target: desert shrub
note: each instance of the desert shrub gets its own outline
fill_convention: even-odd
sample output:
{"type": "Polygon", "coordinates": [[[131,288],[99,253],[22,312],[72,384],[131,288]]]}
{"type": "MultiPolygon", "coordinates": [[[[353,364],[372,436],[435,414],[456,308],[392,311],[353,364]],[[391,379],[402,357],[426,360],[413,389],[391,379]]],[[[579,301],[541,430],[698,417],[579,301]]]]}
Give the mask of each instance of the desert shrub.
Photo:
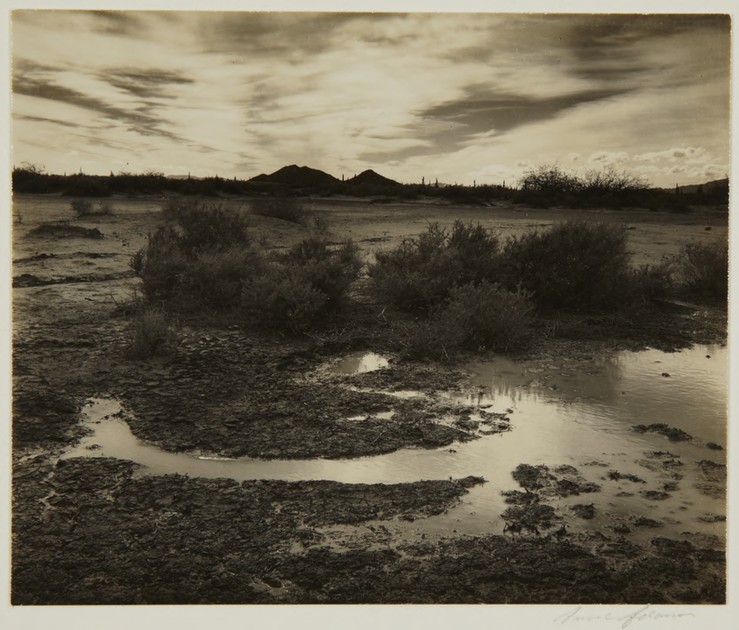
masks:
{"type": "Polygon", "coordinates": [[[267,216],[299,224],[306,224],[310,216],[310,214],[298,200],[290,197],[264,197],[254,199],[250,202],[252,213],[261,216],[267,216]]]}
{"type": "Polygon", "coordinates": [[[477,350],[483,348],[504,351],[523,348],[530,339],[530,316],[533,310],[529,294],[522,290],[511,292],[482,280],[480,284],[469,284],[454,288],[445,304],[435,310],[428,319],[417,323],[408,338],[408,355],[443,359],[460,349],[477,350]]]}
{"type": "Polygon", "coordinates": [[[482,347],[495,350],[508,350],[521,347],[529,336],[529,322],[533,306],[530,300],[530,294],[523,290],[508,291],[497,285],[484,281],[477,285],[469,284],[453,289],[448,302],[436,317],[443,330],[456,330],[459,345],[471,349],[482,347]]]}
{"type": "Polygon", "coordinates": [[[376,262],[369,270],[377,295],[400,309],[411,311],[426,310],[439,304],[448,298],[453,287],[459,284],[478,283],[483,280],[495,281],[500,266],[499,255],[499,242],[497,236],[489,230],[481,226],[456,221],[450,233],[435,223],[430,225],[427,231],[416,238],[403,241],[400,246],[389,252],[376,253],[376,262]]]}
{"type": "Polygon", "coordinates": [[[142,279],[142,291],[148,302],[156,303],[171,300],[177,295],[188,264],[188,259],[183,252],[180,245],[180,233],[171,225],[165,225],[157,229],[154,233],[149,235],[147,245],[134,255],[130,261],[130,265],[136,275],[142,279]]]}
{"type": "Polygon", "coordinates": [[[243,282],[242,307],[246,318],[268,328],[298,332],[306,330],[328,311],[336,309],[344,302],[351,284],[357,277],[362,265],[357,246],[350,241],[333,248],[321,237],[311,237],[297,244],[284,254],[275,256],[261,271],[243,282]]]}
{"type": "Polygon", "coordinates": [[[671,294],[673,290],[673,264],[668,260],[656,265],[647,264],[630,270],[630,285],[634,303],[649,304],[666,300],[671,294]]]}
{"type": "Polygon", "coordinates": [[[619,226],[581,221],[569,221],[556,225],[544,232],[532,232],[519,237],[511,237],[505,245],[503,258],[507,288],[520,286],[531,293],[537,308],[541,311],[561,310],[576,311],[603,311],[620,307],[630,297],[629,270],[629,256],[625,231],[619,226]]]}
{"type": "Polygon", "coordinates": [[[293,332],[301,332],[308,329],[314,322],[326,305],[326,295],[308,283],[298,269],[273,264],[262,274],[249,279],[243,283],[241,304],[245,317],[249,320],[268,328],[293,332]]]}
{"type": "Polygon", "coordinates": [[[70,207],[78,218],[94,216],[108,216],[114,214],[114,207],[107,201],[99,201],[94,205],[90,199],[77,199],[70,202],[70,207]]]}
{"type": "Polygon", "coordinates": [[[71,208],[75,214],[75,215],[79,217],[89,215],[93,213],[93,206],[92,202],[88,199],[74,199],[70,204],[71,208]]]}
{"type": "Polygon", "coordinates": [[[689,296],[709,301],[722,302],[727,300],[728,292],[728,243],[725,239],[707,244],[701,243],[685,243],[682,247],[677,260],[677,273],[681,287],[689,296]]]}
{"type": "Polygon", "coordinates": [[[336,248],[331,248],[324,238],[318,237],[311,237],[302,241],[290,249],[284,259],[288,266],[299,269],[305,283],[324,294],[328,305],[339,305],[344,299],[352,282],[356,279],[362,266],[362,261],[359,253],[359,249],[353,242],[348,241],[336,248]]]}
{"type": "Polygon", "coordinates": [[[264,272],[266,265],[265,257],[261,250],[254,247],[236,247],[223,251],[206,251],[187,263],[178,288],[178,306],[186,310],[210,309],[219,310],[228,310],[238,306],[241,302],[242,286],[245,281],[264,272]]]}
{"type": "Polygon", "coordinates": [[[244,246],[249,244],[250,240],[248,232],[248,218],[238,208],[227,208],[220,204],[205,203],[195,199],[172,198],[163,205],[162,210],[166,220],[178,226],[180,234],[179,242],[181,251],[188,256],[194,256],[203,251],[210,250],[224,251],[235,246],[244,246]]]}
{"type": "Polygon", "coordinates": [[[156,355],[166,354],[171,349],[174,342],[174,334],[166,314],[161,309],[149,307],[139,312],[133,321],[131,332],[131,338],[126,353],[130,358],[139,359],[147,358],[156,355]]]}

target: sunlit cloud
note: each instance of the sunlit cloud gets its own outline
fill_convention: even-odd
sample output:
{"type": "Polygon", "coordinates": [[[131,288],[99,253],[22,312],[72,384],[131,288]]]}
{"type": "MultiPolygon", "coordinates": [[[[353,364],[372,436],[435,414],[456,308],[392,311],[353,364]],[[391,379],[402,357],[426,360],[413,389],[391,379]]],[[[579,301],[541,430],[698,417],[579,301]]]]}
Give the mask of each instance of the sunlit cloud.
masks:
{"type": "Polygon", "coordinates": [[[13,16],[13,162],[35,162],[54,172],[77,170],[100,174],[119,169],[248,177],[292,163],[306,164],[338,176],[372,168],[399,181],[419,181],[423,177],[461,183],[514,181],[531,166],[549,162],[575,169],[612,165],[639,173],[657,185],[673,185],[676,175],[686,184],[729,169],[729,21],[724,16],[659,16],[479,14],[370,14],[64,11],[14,11],[13,16]]]}

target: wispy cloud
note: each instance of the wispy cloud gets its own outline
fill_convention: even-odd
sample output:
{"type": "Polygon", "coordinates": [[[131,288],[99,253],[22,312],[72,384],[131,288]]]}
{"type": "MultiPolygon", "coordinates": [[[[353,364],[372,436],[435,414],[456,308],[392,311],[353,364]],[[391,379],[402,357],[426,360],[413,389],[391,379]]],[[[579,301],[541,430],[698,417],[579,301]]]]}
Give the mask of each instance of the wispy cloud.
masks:
{"type": "Polygon", "coordinates": [[[581,168],[608,161],[648,174],[658,183],[680,177],[697,178],[728,166],[729,66],[729,21],[725,16],[551,15],[521,14],[422,14],[68,11],[14,11],[13,20],[14,160],[44,162],[50,170],[65,170],[70,150],[88,172],[105,172],[128,162],[129,169],[248,176],[298,161],[338,175],[373,167],[403,181],[420,180],[421,175],[462,182],[516,178],[525,166],[548,161],[581,168]],[[701,153],[674,155],[674,148],[700,148],[701,153]]]}

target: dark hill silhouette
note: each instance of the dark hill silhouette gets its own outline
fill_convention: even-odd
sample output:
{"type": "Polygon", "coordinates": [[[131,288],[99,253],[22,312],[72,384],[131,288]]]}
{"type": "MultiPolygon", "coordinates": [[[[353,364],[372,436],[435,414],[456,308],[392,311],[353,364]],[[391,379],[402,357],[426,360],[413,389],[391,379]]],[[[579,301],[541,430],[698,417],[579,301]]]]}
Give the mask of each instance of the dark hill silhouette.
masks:
{"type": "Polygon", "coordinates": [[[701,184],[682,186],[678,186],[680,193],[710,193],[718,191],[728,191],[729,183],[728,177],[723,179],[710,181],[701,184]]]}
{"type": "Polygon", "coordinates": [[[368,169],[346,181],[346,184],[350,186],[359,185],[384,186],[400,186],[399,182],[385,177],[370,169],[368,169]]]}
{"type": "Polygon", "coordinates": [[[310,168],[306,166],[288,165],[270,174],[261,174],[248,181],[252,182],[280,184],[284,186],[300,188],[307,187],[316,187],[339,184],[339,180],[331,175],[319,170],[310,168]]]}

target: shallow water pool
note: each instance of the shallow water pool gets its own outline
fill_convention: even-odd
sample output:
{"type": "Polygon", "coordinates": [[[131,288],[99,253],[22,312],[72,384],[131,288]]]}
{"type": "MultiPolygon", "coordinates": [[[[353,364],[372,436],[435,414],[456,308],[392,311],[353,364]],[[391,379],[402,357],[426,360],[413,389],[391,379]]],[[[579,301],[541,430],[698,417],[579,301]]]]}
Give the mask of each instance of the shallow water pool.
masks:
{"type": "MultiPolygon", "coordinates": [[[[544,365],[499,358],[491,362],[470,364],[470,389],[462,393],[441,393],[439,397],[497,412],[508,412],[513,430],[440,449],[405,449],[384,455],[343,460],[287,460],[225,459],[210,454],[169,453],[133,437],[116,400],[94,399],[85,408],[82,419],[92,432],[62,457],[103,456],[132,460],[146,467],[141,474],[177,473],[197,477],[246,479],[324,479],[350,483],[397,483],[428,479],[458,478],[470,475],[483,476],[488,483],[471,489],[458,505],[443,515],[420,520],[407,527],[425,531],[479,534],[501,531],[504,523],[499,515],[507,508],[501,491],[520,489],[510,474],[520,463],[575,466],[584,480],[599,484],[601,491],[564,498],[548,497],[574,532],[604,530],[617,525],[628,526],[630,539],[645,540],[655,535],[678,537],[687,532],[724,538],[726,524],[716,517],[725,514],[725,480],[706,473],[702,460],[725,465],[726,424],[727,416],[727,349],[714,346],[701,346],[677,353],[655,351],[617,353],[591,361],[586,369],[570,367],[565,363],[544,365]],[[667,424],[693,436],[690,441],[674,442],[656,432],[635,432],[633,425],[667,424]],[[577,503],[594,505],[594,519],[577,518],[569,507],[577,503]],[[656,528],[635,526],[638,517],[649,520],[656,528]],[[630,475],[644,482],[633,481],[618,475],[630,475]]],[[[341,368],[357,371],[360,364],[341,368]]],[[[721,465],[708,470],[723,472],[721,465]]]]}

